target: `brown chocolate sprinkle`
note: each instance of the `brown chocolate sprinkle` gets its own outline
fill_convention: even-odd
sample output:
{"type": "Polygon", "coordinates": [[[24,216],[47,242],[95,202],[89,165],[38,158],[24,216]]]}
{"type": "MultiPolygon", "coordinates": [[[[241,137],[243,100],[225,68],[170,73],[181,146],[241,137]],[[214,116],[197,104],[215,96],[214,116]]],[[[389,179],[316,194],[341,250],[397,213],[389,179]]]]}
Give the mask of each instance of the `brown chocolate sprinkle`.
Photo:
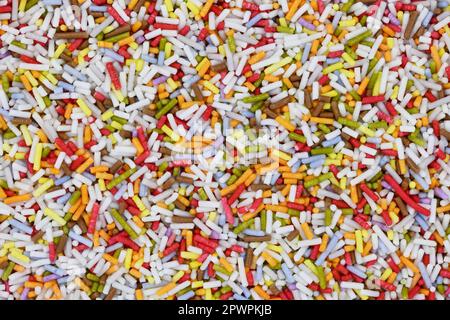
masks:
{"type": "Polygon", "coordinates": [[[56,32],[53,37],[55,38],[53,39],[87,39],[89,38],[89,34],[86,32],[56,32]]]}
{"type": "Polygon", "coordinates": [[[271,239],[271,235],[267,235],[263,236],[243,236],[242,240],[245,242],[261,242],[270,241],[271,239]]]}

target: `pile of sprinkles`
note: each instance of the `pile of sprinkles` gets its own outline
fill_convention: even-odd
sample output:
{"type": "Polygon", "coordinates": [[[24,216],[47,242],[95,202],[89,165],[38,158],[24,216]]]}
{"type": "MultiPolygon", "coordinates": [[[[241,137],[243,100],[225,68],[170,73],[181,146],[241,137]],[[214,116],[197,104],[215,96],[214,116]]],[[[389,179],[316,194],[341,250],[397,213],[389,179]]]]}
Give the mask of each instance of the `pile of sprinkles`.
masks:
{"type": "Polygon", "coordinates": [[[450,296],[450,172],[448,140],[450,136],[450,6],[447,0],[409,1],[237,0],[0,0],[0,299],[56,299],[297,300],[398,299],[443,300],[450,296]]]}

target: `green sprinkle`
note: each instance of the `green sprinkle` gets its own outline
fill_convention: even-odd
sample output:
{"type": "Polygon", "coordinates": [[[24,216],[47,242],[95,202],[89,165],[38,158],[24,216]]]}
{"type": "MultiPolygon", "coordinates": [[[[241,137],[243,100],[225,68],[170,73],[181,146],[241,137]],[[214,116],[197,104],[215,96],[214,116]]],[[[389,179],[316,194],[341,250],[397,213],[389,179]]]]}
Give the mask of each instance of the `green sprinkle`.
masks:
{"type": "Polygon", "coordinates": [[[352,47],[346,46],[345,45],[344,50],[353,60],[357,60],[358,58],[357,54],[350,48],[352,47]]]}
{"type": "Polygon", "coordinates": [[[158,169],[159,172],[163,172],[167,169],[169,165],[167,161],[162,162],[159,166],[158,169]]]}
{"type": "Polygon", "coordinates": [[[351,208],[344,208],[342,209],[341,210],[343,215],[353,215],[354,213],[353,209],[351,208]]]}
{"type": "Polygon", "coordinates": [[[327,226],[331,225],[332,219],[332,213],[331,209],[327,208],[326,210],[325,208],[325,225],[327,226]]]}
{"type": "Polygon", "coordinates": [[[322,266],[316,266],[317,274],[317,275],[319,279],[319,284],[321,289],[326,289],[326,280],[323,268],[322,266]]]}
{"type": "Polygon", "coordinates": [[[104,40],[106,42],[112,42],[114,43],[126,38],[130,36],[130,33],[128,32],[124,32],[126,33],[119,34],[117,35],[104,40]]]}
{"type": "Polygon", "coordinates": [[[265,74],[263,71],[260,75],[259,79],[255,81],[253,85],[257,88],[260,86],[265,76],[265,74]]]}
{"type": "Polygon", "coordinates": [[[290,208],[288,208],[288,212],[287,213],[291,216],[299,217],[300,215],[300,211],[290,208]]]}
{"type": "Polygon", "coordinates": [[[339,117],[338,120],[339,123],[343,125],[347,126],[351,128],[356,129],[360,127],[360,124],[358,122],[341,117],[339,117]]]}
{"type": "Polygon", "coordinates": [[[3,134],[4,139],[11,139],[16,137],[16,136],[13,131],[9,130],[11,129],[6,129],[8,130],[3,134]]]}
{"type": "Polygon", "coordinates": [[[266,100],[270,97],[268,93],[265,93],[254,96],[246,97],[242,100],[245,103],[253,103],[261,101],[265,101],[266,100]]]}
{"type": "Polygon", "coordinates": [[[205,201],[208,200],[208,197],[206,193],[203,188],[201,188],[198,190],[200,198],[205,201]]]}
{"type": "Polygon", "coordinates": [[[402,298],[404,299],[408,299],[408,289],[407,287],[403,287],[401,291],[402,298]]]}
{"type": "MultiPolygon", "coordinates": [[[[319,122],[318,127],[323,133],[327,134],[331,132],[331,131],[325,124],[321,123],[320,124],[319,122]]],[[[306,142],[306,139],[305,140],[306,142]]]]}
{"type": "Polygon", "coordinates": [[[3,281],[7,281],[15,265],[15,263],[11,261],[10,261],[8,265],[4,271],[1,278],[3,281]]]}
{"type": "Polygon", "coordinates": [[[72,205],[74,205],[80,197],[81,196],[81,192],[80,190],[76,190],[69,199],[69,203],[72,205]]]}
{"type": "Polygon", "coordinates": [[[290,132],[288,136],[293,140],[303,143],[307,142],[306,141],[306,138],[303,136],[294,132],[290,132]]]}
{"type": "Polygon", "coordinates": [[[252,105],[252,108],[251,106],[250,111],[254,113],[255,112],[263,107],[264,103],[265,102],[261,101],[259,102],[258,102],[252,105]]]}
{"type": "Polygon", "coordinates": [[[353,4],[354,4],[355,0],[348,0],[347,2],[342,5],[341,10],[342,11],[345,13],[347,13],[353,4]]]}
{"type": "Polygon", "coordinates": [[[314,179],[309,180],[305,182],[304,183],[304,187],[307,188],[314,186],[320,183],[318,178],[314,178],[314,179]]]}
{"type": "Polygon", "coordinates": [[[373,58],[369,63],[368,72],[369,73],[374,67],[378,62],[379,60],[377,58],[373,58]]]}
{"type": "Polygon", "coordinates": [[[125,172],[117,177],[111,180],[106,186],[108,190],[110,190],[123,181],[133,174],[133,173],[137,171],[137,167],[130,169],[125,172]]]}
{"type": "Polygon", "coordinates": [[[38,2],[38,0],[31,0],[27,2],[25,7],[25,11],[28,11],[31,7],[35,6],[38,2]]]}
{"type": "Polygon", "coordinates": [[[370,30],[366,30],[365,32],[355,37],[348,40],[346,44],[350,46],[352,46],[358,43],[371,36],[372,36],[372,32],[370,30]]]}
{"type": "Polygon", "coordinates": [[[233,184],[237,179],[237,176],[236,175],[232,175],[227,181],[226,183],[228,186],[233,184]]]}
{"type": "Polygon", "coordinates": [[[327,147],[323,148],[316,148],[311,150],[311,155],[318,155],[325,154],[329,154],[334,152],[334,148],[330,147],[327,147]]]}
{"type": "Polygon", "coordinates": [[[121,124],[122,125],[126,124],[127,122],[128,124],[128,120],[114,115],[114,116],[111,117],[111,120],[115,121],[121,124]]]}
{"type": "Polygon", "coordinates": [[[111,209],[111,213],[114,218],[122,227],[130,236],[132,239],[136,239],[138,236],[138,234],[128,225],[126,221],[119,212],[119,211],[113,208],[111,209]]]}
{"type": "Polygon", "coordinates": [[[350,95],[355,99],[353,100],[360,101],[361,101],[361,97],[355,90],[351,90],[353,91],[350,91],[350,95]]]}
{"type": "Polygon", "coordinates": [[[213,265],[213,269],[218,272],[228,275],[231,275],[231,272],[228,271],[224,268],[218,265],[213,265]]]}
{"type": "Polygon", "coordinates": [[[387,122],[383,120],[384,121],[379,121],[371,123],[368,126],[368,128],[374,130],[381,128],[387,129],[388,127],[387,122]]]}
{"type": "Polygon", "coordinates": [[[234,35],[229,35],[227,39],[228,39],[228,46],[231,52],[234,53],[236,52],[236,45],[235,40],[233,36],[234,35]]]}
{"type": "Polygon", "coordinates": [[[173,98],[175,99],[170,100],[170,102],[168,103],[163,107],[155,114],[155,118],[159,120],[162,116],[169,112],[177,103],[178,102],[177,99],[173,98]]]}
{"type": "Polygon", "coordinates": [[[248,228],[253,222],[254,219],[251,219],[246,221],[239,224],[235,229],[234,227],[233,233],[237,234],[241,233],[244,229],[248,228]]]}
{"type": "Polygon", "coordinates": [[[268,213],[264,210],[262,210],[260,217],[261,215],[261,228],[262,230],[266,230],[267,214],[268,213]]]}

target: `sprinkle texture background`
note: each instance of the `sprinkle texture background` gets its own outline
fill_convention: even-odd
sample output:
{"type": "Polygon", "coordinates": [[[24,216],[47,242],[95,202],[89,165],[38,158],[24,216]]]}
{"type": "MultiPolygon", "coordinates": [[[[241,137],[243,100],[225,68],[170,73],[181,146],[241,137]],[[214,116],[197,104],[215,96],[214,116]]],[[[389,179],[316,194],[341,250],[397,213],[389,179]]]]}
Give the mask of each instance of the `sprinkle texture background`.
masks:
{"type": "Polygon", "coordinates": [[[449,1],[195,0],[0,0],[0,299],[20,300],[35,299],[119,299],[326,300],[368,299],[391,300],[446,300],[450,294],[450,172],[448,140],[450,136],[450,8],[449,1]]]}

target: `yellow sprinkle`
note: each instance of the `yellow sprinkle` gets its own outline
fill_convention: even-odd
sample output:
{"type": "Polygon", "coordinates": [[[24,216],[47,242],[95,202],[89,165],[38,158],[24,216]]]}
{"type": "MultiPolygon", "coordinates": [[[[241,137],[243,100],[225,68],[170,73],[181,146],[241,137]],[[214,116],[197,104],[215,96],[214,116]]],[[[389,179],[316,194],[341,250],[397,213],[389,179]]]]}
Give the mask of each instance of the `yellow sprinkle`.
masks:
{"type": "Polygon", "coordinates": [[[207,71],[209,68],[211,64],[209,60],[205,57],[196,67],[197,72],[200,77],[204,77],[203,76],[207,71]]]}
{"type": "Polygon", "coordinates": [[[130,249],[127,249],[125,258],[124,263],[124,267],[125,265],[126,270],[129,270],[131,266],[131,262],[133,250],[129,248],[130,249]]]}
{"type": "Polygon", "coordinates": [[[66,221],[59,215],[51,209],[49,208],[45,208],[44,210],[44,214],[60,224],[60,225],[64,226],[66,223],[66,221]]]}
{"type": "Polygon", "coordinates": [[[41,160],[43,148],[43,144],[42,143],[38,143],[36,146],[35,153],[33,161],[34,161],[33,166],[33,170],[37,171],[40,170],[41,166],[41,160]]]}
{"type": "Polygon", "coordinates": [[[31,85],[35,87],[39,85],[38,81],[34,78],[30,71],[26,71],[24,74],[25,76],[29,81],[31,85]]]}
{"type": "Polygon", "coordinates": [[[12,249],[10,255],[11,253],[11,256],[24,263],[28,263],[30,262],[30,258],[29,257],[22,254],[20,250],[16,249],[12,249]]]}
{"type": "Polygon", "coordinates": [[[364,252],[363,251],[363,243],[362,234],[360,230],[356,230],[355,232],[356,244],[356,250],[360,253],[364,252]]]}
{"type": "Polygon", "coordinates": [[[289,156],[288,154],[276,149],[272,149],[272,155],[278,158],[280,158],[284,160],[289,161],[291,158],[290,154],[289,156]]]}
{"type": "Polygon", "coordinates": [[[203,83],[204,87],[211,91],[212,93],[217,94],[220,92],[219,89],[208,81],[203,81],[203,83]]]}
{"type": "Polygon", "coordinates": [[[350,66],[354,66],[355,64],[355,62],[348,53],[344,52],[342,55],[342,57],[346,62],[350,64],[350,66]]]}
{"type": "Polygon", "coordinates": [[[37,101],[39,106],[43,111],[46,107],[46,105],[42,97],[39,93],[36,87],[32,89],[36,102],[37,101]]]}
{"type": "Polygon", "coordinates": [[[387,268],[383,273],[380,278],[380,280],[384,280],[383,281],[387,279],[392,273],[392,269],[391,268],[387,268]]]}
{"type": "Polygon", "coordinates": [[[163,132],[167,134],[170,138],[176,142],[178,142],[180,138],[180,136],[166,125],[162,125],[164,126],[161,128],[163,132]]]}
{"type": "Polygon", "coordinates": [[[357,129],[366,135],[370,137],[374,137],[375,135],[375,133],[370,129],[364,126],[361,126],[357,129]]]}
{"type": "Polygon", "coordinates": [[[102,121],[105,121],[109,119],[113,116],[114,116],[113,109],[112,107],[111,109],[109,109],[105,112],[103,113],[101,117],[102,121]]]}
{"type": "Polygon", "coordinates": [[[196,253],[184,251],[183,250],[180,254],[181,257],[185,259],[196,260],[200,255],[196,253]]]}
{"type": "Polygon", "coordinates": [[[47,180],[33,192],[33,196],[36,198],[43,194],[46,190],[53,186],[54,183],[52,179],[49,179],[47,180]]]}
{"type": "Polygon", "coordinates": [[[167,83],[170,87],[172,90],[176,90],[178,86],[172,78],[168,78],[166,82],[167,82],[167,83]]]}
{"type": "Polygon", "coordinates": [[[289,64],[292,60],[292,58],[288,56],[288,57],[285,58],[281,60],[281,61],[270,66],[264,70],[265,74],[270,74],[275,72],[276,71],[280,68],[287,64],[289,64]]]}
{"type": "Polygon", "coordinates": [[[93,113],[92,112],[88,106],[86,104],[81,98],[78,98],[77,101],[77,103],[83,112],[88,116],[89,116],[93,113]]]}
{"type": "Polygon", "coordinates": [[[198,15],[200,12],[200,10],[192,1],[188,0],[186,6],[191,10],[194,15],[198,15]]]}
{"type": "Polygon", "coordinates": [[[221,257],[219,260],[220,262],[228,272],[233,272],[233,270],[234,270],[232,266],[225,258],[221,257]]]}

